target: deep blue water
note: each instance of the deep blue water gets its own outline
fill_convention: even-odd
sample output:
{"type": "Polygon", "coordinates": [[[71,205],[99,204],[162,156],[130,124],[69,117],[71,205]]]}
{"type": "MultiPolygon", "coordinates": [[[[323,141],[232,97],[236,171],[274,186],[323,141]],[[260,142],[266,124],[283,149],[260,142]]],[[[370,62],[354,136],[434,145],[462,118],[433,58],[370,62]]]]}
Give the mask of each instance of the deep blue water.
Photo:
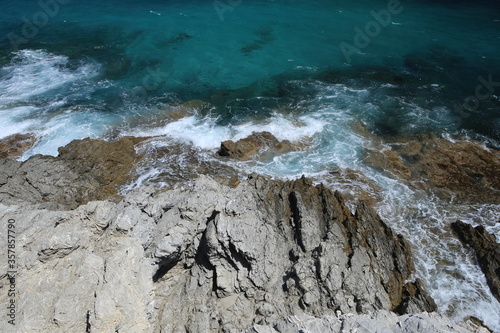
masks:
{"type": "MultiPolygon", "coordinates": [[[[45,57],[66,56],[64,63],[47,64],[54,69],[53,76],[39,79],[53,82],[46,91],[30,96],[38,103],[22,98],[2,105],[2,109],[37,104],[37,115],[56,114],[77,107],[80,112],[103,113],[107,127],[127,120],[129,113],[156,112],[158,103],[173,103],[199,98],[216,104],[221,124],[236,123],[284,105],[295,106],[317,93],[310,81],[369,90],[368,99],[351,101],[359,109],[351,113],[380,134],[397,134],[411,127],[415,131],[467,129],[499,140],[500,42],[500,5],[498,1],[485,1],[478,3],[438,1],[402,1],[392,15],[388,9],[390,1],[243,1],[234,7],[223,1],[216,7],[212,1],[92,1],[60,3],[55,0],[40,3],[35,1],[3,1],[0,17],[0,55],[4,88],[19,83],[7,72],[20,64],[37,62],[22,52],[26,50],[43,50],[45,57]],[[482,88],[483,100],[475,98],[476,87],[481,84],[480,77],[495,84],[492,91],[482,88]],[[356,27],[363,31],[368,27],[371,36],[360,37],[356,45],[356,27]],[[65,81],[57,75],[61,72],[75,74],[76,78],[65,81]],[[390,17],[381,14],[381,24],[376,21],[371,11],[389,13],[390,17]],[[82,77],[81,66],[93,66],[92,73],[82,77]],[[256,102],[257,97],[267,97],[256,102]]],[[[28,81],[32,75],[44,76],[35,70],[20,74],[28,81]]],[[[85,126],[93,127],[92,120],[83,118],[85,126]]]]}
{"type": "MultiPolygon", "coordinates": [[[[380,1],[285,0],[201,1],[119,0],[56,1],[0,0],[0,137],[20,132],[33,132],[39,141],[23,158],[39,153],[56,155],[58,147],[83,137],[108,138],[126,134],[167,136],[213,152],[222,140],[240,138],[256,130],[268,130],[281,139],[313,138],[314,149],[281,157],[252,169],[273,176],[292,176],[320,173],[335,165],[363,171],[379,185],[396,205],[416,205],[412,195],[400,194],[393,183],[363,166],[359,155],[367,140],[352,131],[352,124],[361,123],[380,136],[415,136],[420,133],[456,134],[482,140],[498,148],[500,139],[500,1],[380,1]],[[174,106],[195,99],[210,102],[211,108],[200,109],[177,121],[167,121],[174,106]]],[[[485,305],[494,313],[500,305],[469,277],[460,285],[434,284],[433,294],[442,308],[457,317],[473,314],[482,318],[500,330],[499,318],[476,309],[485,305]]],[[[433,266],[426,280],[432,285],[433,280],[445,281],[450,277],[433,266]]],[[[428,218],[422,213],[415,223],[428,218]]],[[[451,217],[437,214],[434,219],[451,217]]]]}

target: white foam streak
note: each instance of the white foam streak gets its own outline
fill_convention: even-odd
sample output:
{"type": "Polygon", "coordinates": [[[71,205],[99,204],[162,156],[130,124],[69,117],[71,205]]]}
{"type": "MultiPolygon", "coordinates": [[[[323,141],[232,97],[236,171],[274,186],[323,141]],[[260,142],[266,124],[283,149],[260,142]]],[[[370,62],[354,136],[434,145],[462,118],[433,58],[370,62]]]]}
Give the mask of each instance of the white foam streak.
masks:
{"type": "Polygon", "coordinates": [[[17,52],[12,64],[1,69],[0,86],[0,103],[3,104],[36,96],[46,92],[82,78],[92,76],[97,73],[97,66],[90,64],[84,64],[75,70],[71,70],[67,68],[69,61],[67,57],[63,56],[53,55],[42,50],[23,50],[17,52]]]}
{"type": "Polygon", "coordinates": [[[207,117],[201,118],[196,115],[185,117],[161,127],[152,129],[134,130],[126,134],[128,135],[141,136],[161,136],[166,135],[174,138],[182,142],[192,144],[202,149],[211,150],[218,148],[221,142],[227,140],[238,140],[246,137],[250,135],[254,132],[268,131],[280,140],[289,140],[295,142],[300,140],[306,137],[310,137],[319,132],[323,129],[323,125],[320,120],[310,117],[300,117],[297,122],[287,118],[280,114],[276,114],[264,123],[250,122],[234,126],[226,126],[218,125],[216,118],[207,117]]]}
{"type": "Polygon", "coordinates": [[[26,118],[30,115],[34,113],[38,109],[28,106],[23,107],[18,107],[11,109],[7,111],[0,111],[0,122],[2,129],[0,132],[0,139],[17,133],[26,133],[31,132],[35,129],[38,122],[36,119],[32,119],[26,118]]]}
{"type": "Polygon", "coordinates": [[[59,147],[65,146],[73,140],[87,138],[98,138],[103,136],[115,121],[114,116],[107,116],[94,112],[89,111],[77,113],[69,112],[45,119],[45,121],[38,123],[32,131],[39,139],[36,145],[22,156],[22,161],[36,154],[53,155],[57,155],[59,147]]]}
{"type": "MultiPolygon", "coordinates": [[[[65,145],[74,139],[80,139],[86,137],[97,137],[103,134],[106,128],[110,123],[107,115],[102,116],[91,110],[85,110],[80,107],[63,109],[67,101],[68,94],[51,93],[55,89],[62,88],[71,88],[73,84],[79,84],[96,75],[99,68],[95,63],[89,63],[71,64],[67,57],[48,53],[42,50],[23,50],[15,53],[10,65],[0,69],[0,120],[2,127],[0,138],[17,133],[32,133],[37,136],[37,144],[21,158],[25,159],[35,154],[56,155],[59,147],[65,145]]],[[[76,92],[70,89],[70,93],[81,93],[83,87],[79,86],[76,92]]]]}

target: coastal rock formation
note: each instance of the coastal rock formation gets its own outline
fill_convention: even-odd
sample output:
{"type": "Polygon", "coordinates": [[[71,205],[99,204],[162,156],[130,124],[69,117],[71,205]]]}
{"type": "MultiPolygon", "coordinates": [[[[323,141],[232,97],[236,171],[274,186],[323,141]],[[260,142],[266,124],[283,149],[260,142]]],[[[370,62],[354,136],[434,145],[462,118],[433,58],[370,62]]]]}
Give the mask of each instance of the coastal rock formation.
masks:
{"type": "MultiPolygon", "coordinates": [[[[338,310],[344,313],[367,313],[381,309],[408,312],[434,311],[435,307],[418,280],[410,283],[413,270],[410,248],[402,236],[395,234],[366,203],[360,202],[354,216],[346,207],[342,196],[320,185],[314,187],[306,177],[295,181],[274,181],[253,174],[235,188],[225,187],[207,176],[201,176],[190,188],[159,192],[148,186],[129,193],[121,202],[93,201],[69,211],[52,211],[25,206],[18,197],[17,204],[0,204],[1,233],[5,239],[7,220],[15,220],[17,239],[17,285],[19,289],[17,327],[18,331],[67,332],[74,331],[105,332],[239,332],[256,325],[268,325],[297,314],[304,313],[315,316],[335,315],[338,310]]],[[[8,284],[6,252],[0,253],[1,271],[0,306],[6,307],[8,284]]],[[[67,169],[65,160],[58,160],[67,169]]],[[[81,167],[91,172],[95,168],[81,167]]]]}
{"type": "Polygon", "coordinates": [[[26,151],[34,145],[36,141],[36,137],[32,134],[14,134],[7,137],[0,139],[0,158],[7,158],[11,159],[19,157],[26,151]]]}
{"type": "Polygon", "coordinates": [[[453,230],[458,236],[463,243],[473,248],[476,254],[480,266],[486,277],[488,285],[494,296],[500,301],[500,245],[496,240],[495,236],[487,232],[483,226],[478,226],[474,228],[470,225],[459,221],[457,221],[451,224],[453,230]]]}
{"type": "Polygon", "coordinates": [[[0,159],[0,203],[15,203],[19,200],[43,205],[47,208],[55,209],[60,208],[74,208],[91,200],[112,199],[119,200],[120,198],[117,194],[117,186],[123,184],[129,180],[131,176],[130,172],[139,157],[135,150],[135,145],[147,138],[141,138],[126,137],[114,142],[108,142],[90,139],[76,140],[64,147],[59,148],[59,156],[55,157],[38,155],[22,162],[12,160],[0,159]]]}
{"type": "Polygon", "coordinates": [[[236,142],[229,140],[222,142],[218,154],[221,156],[226,156],[237,159],[246,160],[256,157],[263,159],[277,154],[281,154],[295,150],[299,147],[293,144],[289,140],[280,141],[274,137],[270,132],[254,132],[249,136],[236,142]]]}

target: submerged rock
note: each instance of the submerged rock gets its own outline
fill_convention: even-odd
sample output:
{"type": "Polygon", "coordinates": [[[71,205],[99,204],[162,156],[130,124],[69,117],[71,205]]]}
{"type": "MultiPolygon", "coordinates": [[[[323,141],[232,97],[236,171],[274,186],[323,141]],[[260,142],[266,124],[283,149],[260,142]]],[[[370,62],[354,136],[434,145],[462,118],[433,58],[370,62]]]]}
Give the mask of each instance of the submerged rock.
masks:
{"type": "Polygon", "coordinates": [[[358,202],[361,200],[370,204],[371,205],[381,201],[381,188],[377,186],[374,182],[367,177],[360,171],[346,168],[332,167],[328,173],[328,174],[311,178],[317,183],[322,183],[326,185],[330,188],[334,188],[341,193],[350,208],[354,209],[358,202]]]}
{"type": "Polygon", "coordinates": [[[299,145],[294,144],[287,140],[281,141],[277,140],[270,132],[254,132],[249,136],[236,142],[229,140],[222,142],[218,154],[221,156],[226,156],[237,159],[246,160],[254,158],[258,158],[262,159],[296,150],[299,148],[299,145]]]}
{"type": "Polygon", "coordinates": [[[483,226],[472,227],[471,225],[459,221],[455,221],[451,226],[454,231],[463,243],[473,248],[477,257],[479,265],[486,277],[487,282],[493,295],[500,301],[500,245],[496,240],[495,236],[487,232],[483,226]]]}
{"type": "MultiPolygon", "coordinates": [[[[303,312],[315,316],[334,315],[338,311],[345,313],[366,313],[381,309],[407,312],[435,310],[431,302],[421,302],[430,298],[419,282],[408,282],[414,272],[410,248],[403,237],[394,233],[366,203],[360,203],[354,216],[347,208],[341,195],[321,186],[313,186],[308,178],[284,182],[253,175],[233,189],[202,175],[188,190],[175,189],[159,193],[150,187],[144,187],[130,193],[119,203],[101,201],[88,203],[70,211],[50,211],[22,206],[21,199],[17,199],[19,205],[0,206],[0,219],[15,219],[18,241],[18,285],[31,292],[20,293],[19,300],[23,310],[18,313],[19,331],[35,329],[48,332],[86,331],[95,332],[239,332],[258,324],[266,325],[303,312]],[[419,293],[407,292],[413,288],[419,293]]],[[[0,288],[0,304],[8,301],[6,288],[0,288]]],[[[7,284],[6,265],[0,273],[3,284],[7,284]]],[[[5,236],[7,224],[2,224],[1,233],[5,236]]],[[[0,253],[0,260],[6,263],[5,253],[0,253]]]]}
{"type": "Polygon", "coordinates": [[[0,139],[0,158],[7,158],[12,159],[20,157],[25,152],[31,148],[36,142],[36,137],[32,134],[14,134],[7,137],[0,139]]]}
{"type": "Polygon", "coordinates": [[[401,157],[397,153],[392,150],[387,150],[366,149],[365,151],[364,162],[368,165],[372,167],[381,171],[388,171],[394,175],[401,178],[406,179],[410,179],[412,175],[411,171],[409,169],[405,164],[401,157]]]}
{"type": "Polygon", "coordinates": [[[479,142],[471,141],[452,141],[433,135],[422,135],[417,138],[395,137],[387,138],[383,141],[359,126],[359,132],[370,139],[372,146],[365,148],[364,162],[371,167],[387,172],[412,186],[422,189],[432,191],[445,198],[454,198],[466,202],[475,202],[500,204],[500,151],[493,148],[488,148],[479,142]]]}

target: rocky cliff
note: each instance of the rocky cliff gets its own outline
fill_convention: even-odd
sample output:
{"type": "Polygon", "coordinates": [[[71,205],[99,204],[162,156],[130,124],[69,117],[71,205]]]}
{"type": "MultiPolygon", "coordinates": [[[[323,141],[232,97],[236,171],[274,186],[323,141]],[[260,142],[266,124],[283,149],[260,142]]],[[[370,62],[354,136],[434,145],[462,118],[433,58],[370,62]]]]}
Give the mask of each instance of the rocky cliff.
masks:
{"type": "MultiPolygon", "coordinates": [[[[306,178],[285,182],[252,175],[235,187],[227,187],[207,176],[201,176],[187,188],[161,191],[151,187],[141,187],[120,199],[113,188],[124,179],[137,156],[134,149],[135,139],[126,138],[117,143],[99,144],[92,139],[73,143],[87,148],[88,155],[77,154],[75,149],[62,148],[58,158],[37,156],[25,162],[1,160],[0,203],[1,239],[7,239],[7,221],[15,221],[17,268],[16,281],[17,299],[16,328],[18,332],[195,332],[300,332],[303,327],[326,327],[333,332],[369,331],[372,327],[385,332],[388,327],[395,332],[428,332],[429,327],[455,332],[469,331],[438,315],[410,315],[437,308],[420,281],[414,279],[411,249],[402,236],[395,234],[366,203],[360,202],[354,215],[347,209],[342,195],[320,185],[315,186],[306,178]],[[111,145],[124,145],[117,153],[111,145]],[[114,200],[94,201],[106,198],[114,200]]],[[[5,309],[8,301],[9,279],[6,252],[0,252],[0,304],[5,309]]]]}

